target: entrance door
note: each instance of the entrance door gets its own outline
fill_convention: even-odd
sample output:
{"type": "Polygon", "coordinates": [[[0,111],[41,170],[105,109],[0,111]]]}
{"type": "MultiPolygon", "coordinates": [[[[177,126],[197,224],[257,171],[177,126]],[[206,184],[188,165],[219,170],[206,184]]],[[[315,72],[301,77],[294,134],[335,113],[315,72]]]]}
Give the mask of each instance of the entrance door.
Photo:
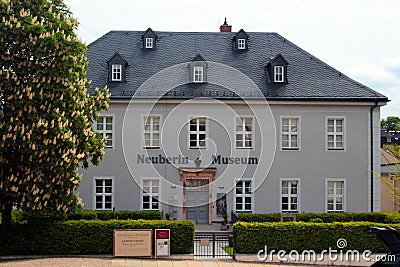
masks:
{"type": "Polygon", "coordinates": [[[209,222],[209,206],[208,202],[209,200],[208,191],[191,190],[187,190],[186,193],[186,219],[194,221],[197,224],[208,224],[209,222]]]}

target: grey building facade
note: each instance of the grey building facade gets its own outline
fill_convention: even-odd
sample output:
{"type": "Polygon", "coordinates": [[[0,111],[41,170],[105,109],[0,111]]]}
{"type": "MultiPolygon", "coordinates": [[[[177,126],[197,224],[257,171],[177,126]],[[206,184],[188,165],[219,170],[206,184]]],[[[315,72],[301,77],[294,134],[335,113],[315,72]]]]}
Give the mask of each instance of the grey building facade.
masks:
{"type": "Polygon", "coordinates": [[[155,209],[169,214],[171,218],[193,220],[197,223],[209,223],[222,220],[223,215],[232,211],[261,213],[282,212],[380,211],[380,179],[370,173],[380,171],[380,107],[388,101],[386,97],[351,79],[303,50],[276,33],[216,32],[211,33],[157,32],[149,29],[145,31],[111,31],[89,45],[87,56],[89,64],[88,77],[94,87],[108,86],[111,93],[110,109],[101,114],[94,126],[107,140],[107,148],[100,166],[82,170],[83,179],[78,191],[87,209],[141,210],[155,209]]]}

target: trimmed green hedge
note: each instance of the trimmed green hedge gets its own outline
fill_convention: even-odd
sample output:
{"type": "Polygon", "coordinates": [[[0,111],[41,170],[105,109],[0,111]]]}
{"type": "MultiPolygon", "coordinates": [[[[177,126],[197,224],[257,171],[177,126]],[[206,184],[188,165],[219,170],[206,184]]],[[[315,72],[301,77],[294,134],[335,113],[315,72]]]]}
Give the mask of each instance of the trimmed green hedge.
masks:
{"type": "Polygon", "coordinates": [[[51,223],[19,224],[8,226],[0,225],[0,255],[80,255],[103,254],[113,254],[113,229],[171,229],[171,254],[182,254],[193,253],[195,227],[193,221],[137,220],[110,220],[106,221],[94,220],[90,221],[84,220],[76,221],[73,220],[69,221],[60,221],[51,223]]]}
{"type": "MultiPolygon", "coordinates": [[[[254,223],[238,222],[233,225],[233,229],[235,246],[235,252],[245,254],[255,254],[266,246],[268,247],[268,251],[275,250],[284,250],[288,252],[292,250],[296,250],[300,252],[304,250],[313,250],[317,253],[330,248],[338,249],[336,243],[338,239],[343,238],[347,240],[347,246],[342,250],[357,250],[362,253],[365,249],[374,252],[387,252],[377,237],[371,234],[364,233],[364,230],[372,226],[382,226],[386,224],[362,222],[328,223],[294,222],[272,223],[254,223]]],[[[390,225],[400,230],[400,224],[390,225]]]]}
{"type": "MultiPolygon", "coordinates": [[[[296,214],[296,221],[309,222],[323,222],[327,223],[338,222],[359,222],[363,221],[365,222],[388,223],[400,223],[400,214],[392,212],[359,212],[340,212],[336,213],[302,213],[296,214]]],[[[243,213],[239,213],[239,221],[248,222],[280,222],[280,213],[260,214],[243,213]]],[[[290,221],[290,218],[285,218],[285,221],[290,221]]]]}
{"type": "Polygon", "coordinates": [[[67,220],[78,220],[83,219],[90,220],[97,219],[105,221],[106,220],[118,219],[119,220],[125,220],[129,219],[133,220],[137,220],[141,219],[146,220],[163,220],[162,212],[153,210],[137,211],[127,211],[129,210],[121,211],[102,211],[84,210],[78,213],[68,214],[67,220]]]}

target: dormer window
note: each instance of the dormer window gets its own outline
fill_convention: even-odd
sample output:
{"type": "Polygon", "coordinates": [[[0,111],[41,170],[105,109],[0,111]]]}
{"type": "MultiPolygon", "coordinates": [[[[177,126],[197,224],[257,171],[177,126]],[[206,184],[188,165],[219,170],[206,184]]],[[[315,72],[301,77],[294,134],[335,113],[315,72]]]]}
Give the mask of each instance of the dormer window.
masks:
{"type": "Polygon", "coordinates": [[[124,82],[126,77],[126,69],[128,65],[127,61],[117,52],[107,61],[108,69],[108,82],[124,82]]]}
{"type": "Polygon", "coordinates": [[[207,82],[207,63],[203,57],[199,54],[197,54],[194,58],[189,64],[189,73],[190,77],[189,78],[190,82],[195,83],[203,83],[207,82]]]}
{"type": "Polygon", "coordinates": [[[142,38],[143,46],[143,50],[152,50],[156,49],[156,42],[157,36],[155,32],[150,28],[149,28],[143,33],[142,38]]]}
{"type": "Polygon", "coordinates": [[[284,67],[282,66],[274,66],[274,82],[284,82],[284,67]]]}
{"type": "Polygon", "coordinates": [[[238,49],[243,50],[247,47],[245,45],[246,41],[245,39],[238,39],[238,49]]]}
{"type": "Polygon", "coordinates": [[[234,40],[235,50],[240,52],[247,51],[248,49],[248,39],[249,37],[246,32],[242,29],[239,31],[238,31],[233,39],[234,40]]]}
{"type": "Polygon", "coordinates": [[[153,38],[147,38],[145,39],[146,41],[145,48],[148,49],[152,49],[153,47],[153,38]]]}
{"type": "Polygon", "coordinates": [[[203,82],[203,66],[194,66],[194,82],[203,82]]]}
{"type": "Polygon", "coordinates": [[[267,81],[269,83],[286,83],[288,82],[287,75],[288,64],[289,64],[284,57],[280,54],[279,54],[270,59],[270,60],[267,64],[266,68],[268,72],[267,81]]]}
{"type": "Polygon", "coordinates": [[[113,64],[112,67],[112,79],[110,80],[115,81],[121,81],[122,79],[122,65],[120,64],[113,64]]]}

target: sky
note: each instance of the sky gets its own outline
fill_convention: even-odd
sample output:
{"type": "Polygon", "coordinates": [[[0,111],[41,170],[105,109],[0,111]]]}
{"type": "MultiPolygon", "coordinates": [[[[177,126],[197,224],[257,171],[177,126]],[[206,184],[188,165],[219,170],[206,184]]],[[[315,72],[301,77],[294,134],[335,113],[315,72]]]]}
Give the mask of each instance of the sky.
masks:
{"type": "Polygon", "coordinates": [[[381,109],[381,117],[400,116],[400,0],[246,0],[204,0],[200,1],[182,0],[154,0],[150,1],[126,0],[64,0],[79,22],[78,35],[87,45],[111,30],[121,30],[144,31],[149,27],[156,31],[217,32],[226,17],[234,32],[243,29],[248,32],[276,32],[316,57],[350,77],[389,97],[391,101],[381,109]]]}

